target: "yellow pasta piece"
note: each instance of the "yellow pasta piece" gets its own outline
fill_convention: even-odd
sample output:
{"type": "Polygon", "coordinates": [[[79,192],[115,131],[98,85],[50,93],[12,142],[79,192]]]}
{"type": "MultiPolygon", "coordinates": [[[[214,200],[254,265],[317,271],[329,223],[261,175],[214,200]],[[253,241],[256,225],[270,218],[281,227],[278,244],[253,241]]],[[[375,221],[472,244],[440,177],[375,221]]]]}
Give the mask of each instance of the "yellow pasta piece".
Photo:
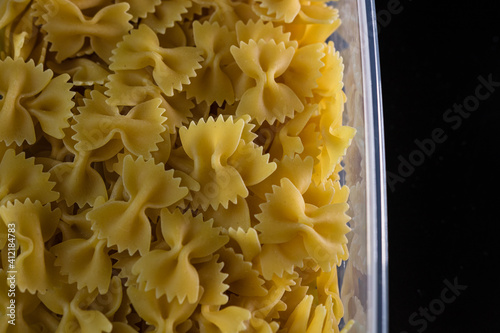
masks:
{"type": "Polygon", "coordinates": [[[16,284],[21,292],[26,291],[33,294],[36,292],[43,294],[51,287],[57,274],[53,267],[54,259],[54,255],[46,250],[44,243],[50,239],[53,235],[59,222],[60,212],[59,210],[52,211],[49,204],[42,205],[39,201],[32,202],[28,199],[23,203],[16,200],[14,203],[10,202],[4,206],[0,206],[0,218],[6,224],[15,224],[15,236],[20,248],[20,252],[15,261],[15,266],[17,271],[16,278],[16,284]]]}
{"type": "Polygon", "coordinates": [[[225,281],[228,276],[229,275],[221,271],[225,264],[223,262],[219,262],[219,255],[215,253],[210,261],[200,263],[194,265],[197,271],[200,283],[200,289],[201,297],[198,304],[212,306],[223,305],[228,302],[228,297],[225,293],[229,287],[225,281]]]}
{"type": "Polygon", "coordinates": [[[307,104],[304,111],[295,115],[295,117],[281,126],[277,131],[277,135],[275,135],[269,150],[271,156],[276,159],[282,159],[287,156],[292,157],[296,154],[302,154],[307,157],[310,156],[308,151],[304,155],[305,147],[300,135],[307,125],[313,114],[317,113],[318,109],[318,104],[307,104]]]}
{"type": "Polygon", "coordinates": [[[66,73],[71,75],[73,85],[90,86],[96,84],[104,84],[107,80],[108,75],[110,74],[105,66],[98,62],[85,58],[77,58],[73,59],[70,59],[61,63],[52,62],[48,62],[47,66],[56,73],[61,74],[66,73]]]}
{"type": "Polygon", "coordinates": [[[321,180],[323,181],[332,174],[336,165],[340,163],[341,158],[345,155],[346,151],[350,144],[356,132],[354,128],[347,126],[341,126],[341,116],[340,118],[343,102],[343,93],[339,92],[335,99],[327,102],[325,109],[321,114],[320,125],[321,134],[325,144],[321,148],[321,153],[319,157],[321,170],[321,180]]]}
{"type": "Polygon", "coordinates": [[[209,13],[206,18],[212,23],[216,22],[222,25],[227,25],[232,31],[236,23],[240,21],[245,23],[249,20],[255,20],[259,17],[251,10],[251,5],[246,2],[242,1],[220,0],[213,1],[211,0],[192,0],[198,3],[203,8],[207,8],[209,13]]]}
{"type": "Polygon", "coordinates": [[[146,69],[136,70],[119,71],[109,76],[110,81],[106,85],[109,89],[104,93],[110,97],[107,101],[108,104],[116,106],[120,105],[133,106],[158,97],[161,101],[160,107],[165,109],[166,120],[164,124],[168,128],[170,133],[175,133],[178,128],[189,122],[189,119],[193,117],[193,113],[191,111],[195,105],[191,100],[187,98],[185,92],[176,92],[171,96],[166,96],[159,87],[155,85],[154,80],[151,75],[146,69]]]}
{"type": "Polygon", "coordinates": [[[66,74],[53,78],[53,73],[50,69],[44,71],[41,65],[35,66],[34,61],[25,62],[20,58],[15,60],[8,58],[0,62],[0,105],[0,140],[9,145],[13,142],[20,146],[24,141],[30,144],[34,144],[36,140],[35,125],[38,122],[44,132],[60,140],[64,137],[63,129],[69,126],[68,120],[72,115],[71,109],[74,104],[71,100],[74,93],[70,91],[71,84],[67,82],[70,77],[66,74]]]}
{"type": "Polygon", "coordinates": [[[162,245],[167,249],[154,249],[140,258],[132,268],[132,272],[138,276],[139,285],[146,291],[155,290],[157,298],[165,294],[169,302],[176,297],[181,304],[186,298],[189,303],[195,303],[199,298],[199,277],[197,271],[191,262],[198,262],[211,255],[228,241],[228,237],[220,235],[220,229],[212,227],[213,220],[203,221],[201,215],[192,216],[190,212],[183,214],[178,210],[173,213],[163,209],[161,219],[162,234],[166,244],[162,245]],[[163,276],[160,272],[169,272],[168,277],[163,276]]]}
{"type": "Polygon", "coordinates": [[[251,318],[250,312],[246,309],[234,306],[230,306],[220,310],[214,309],[204,304],[201,308],[201,314],[199,322],[200,327],[203,331],[210,332],[233,333],[243,332],[246,328],[245,322],[251,318]]]}
{"type": "Polygon", "coordinates": [[[254,4],[253,8],[256,12],[260,13],[260,17],[264,19],[277,20],[282,20],[288,23],[292,22],[299,13],[301,9],[301,5],[300,0],[257,0],[254,4]]]}
{"type": "Polygon", "coordinates": [[[220,207],[217,209],[215,209],[210,206],[207,209],[203,214],[205,217],[214,219],[214,225],[218,227],[223,227],[224,229],[235,228],[242,228],[246,231],[251,225],[251,220],[249,208],[246,200],[239,200],[235,203],[228,202],[228,208],[220,207]]]}
{"type": "Polygon", "coordinates": [[[235,248],[239,248],[245,260],[250,262],[260,253],[261,249],[260,243],[257,232],[254,228],[250,228],[246,231],[240,228],[237,229],[229,228],[228,233],[231,238],[235,240],[238,245],[236,246],[230,243],[229,247],[235,248]]]}
{"type": "MultiPolygon", "coordinates": [[[[188,0],[157,0],[155,2],[156,6],[153,11],[150,11],[142,22],[147,25],[156,32],[164,34],[167,28],[173,27],[175,23],[182,20],[182,15],[188,12],[188,10],[192,5],[192,1],[188,0]]],[[[141,6],[143,6],[142,1],[141,2],[141,6]]],[[[138,0],[134,2],[139,2],[138,0]]]]}
{"type": "Polygon", "coordinates": [[[50,0],[54,3],[48,9],[47,13],[43,15],[44,21],[43,28],[47,33],[47,40],[52,43],[50,50],[56,52],[56,60],[60,62],[66,59],[83,54],[94,52],[105,62],[109,62],[111,52],[122,38],[133,26],[128,21],[133,17],[127,13],[130,6],[125,3],[114,4],[107,6],[100,10],[92,17],[86,17],[76,5],[68,0],[50,0]],[[86,51],[85,42],[86,37],[90,39],[90,51],[86,51]]]}
{"type": "Polygon", "coordinates": [[[117,245],[119,251],[128,250],[131,254],[138,251],[143,255],[148,252],[151,239],[151,225],[144,211],[148,208],[161,208],[166,207],[176,202],[187,194],[187,188],[179,187],[180,179],[173,177],[173,171],[165,171],[162,164],[155,165],[153,160],[144,161],[141,157],[134,161],[129,154],[123,161],[123,184],[130,199],[126,201],[111,200],[96,206],[87,214],[87,218],[93,222],[92,229],[98,232],[98,237],[108,241],[108,246],[117,245]],[[164,188],[172,188],[167,192],[163,191],[164,188]]]}
{"type": "Polygon", "coordinates": [[[298,14],[294,23],[303,23],[319,25],[326,24],[330,24],[338,20],[339,14],[338,9],[332,7],[325,3],[327,1],[310,1],[302,3],[300,12],[298,14]]]}
{"type": "MultiPolygon", "coordinates": [[[[10,317],[8,312],[2,312],[2,316],[0,318],[0,327],[3,331],[8,332],[22,333],[27,332],[33,332],[30,326],[34,323],[38,324],[41,329],[49,329],[55,326],[47,323],[47,319],[51,318],[52,324],[55,320],[50,312],[44,309],[43,305],[40,305],[40,301],[37,296],[29,293],[22,293],[18,292],[18,296],[16,298],[16,310],[20,312],[16,312],[16,325],[9,325],[10,317]],[[41,320],[36,320],[36,316],[41,320]]],[[[2,311],[10,306],[10,301],[8,295],[10,287],[9,283],[0,283],[0,306],[3,308],[2,311]]],[[[0,272],[0,279],[5,282],[9,276],[6,271],[2,269],[0,272]]]]}
{"type": "Polygon", "coordinates": [[[109,68],[115,71],[122,70],[138,70],[150,66],[154,67],[152,75],[156,84],[166,96],[173,96],[174,90],[181,90],[182,86],[191,83],[189,78],[196,75],[195,70],[202,67],[199,63],[202,59],[200,49],[188,46],[173,48],[165,48],[161,47],[158,38],[153,30],[144,24],[140,24],[138,28],[132,31],[131,34],[126,36],[113,52],[112,62],[109,68]]]}
{"type": "Polygon", "coordinates": [[[168,301],[166,295],[156,298],[154,290],[146,291],[132,286],[127,289],[127,293],[134,307],[139,315],[146,321],[155,327],[155,332],[187,332],[192,326],[192,322],[190,318],[197,306],[197,303],[191,303],[187,301],[180,302],[176,299],[168,301]]]}
{"type": "Polygon", "coordinates": [[[193,207],[201,206],[205,211],[210,204],[215,210],[221,205],[227,209],[229,201],[236,203],[238,197],[244,198],[249,194],[245,184],[256,184],[270,175],[275,169],[275,163],[268,163],[267,155],[262,155],[262,150],[256,147],[251,143],[247,143],[241,139],[245,126],[245,122],[242,118],[234,122],[231,117],[225,120],[220,115],[215,121],[211,116],[207,122],[201,120],[196,124],[192,124],[187,128],[181,128],[179,135],[185,152],[190,159],[194,162],[191,176],[201,184],[201,190],[194,194],[193,207]],[[235,155],[241,158],[230,160],[235,155]],[[244,157],[247,163],[240,163],[244,157]]]}
{"type": "Polygon", "coordinates": [[[127,149],[136,156],[144,156],[147,158],[151,158],[151,152],[159,148],[155,145],[162,141],[161,133],[166,130],[162,124],[166,119],[163,115],[165,110],[159,107],[161,100],[157,99],[153,99],[137,105],[128,111],[126,115],[121,115],[119,109],[108,104],[104,95],[96,91],[91,91],[91,99],[85,99],[85,106],[79,108],[80,114],[75,116],[76,124],[72,126],[76,133],[72,138],[79,142],[74,146],[79,152],[94,150],[104,146],[118,135],[127,149]]]}
{"type": "Polygon", "coordinates": [[[318,87],[314,88],[313,92],[319,96],[329,98],[343,88],[343,81],[342,83],[344,65],[338,51],[336,51],[332,41],[323,46],[324,57],[320,60],[324,63],[324,67],[320,68],[321,76],[316,80],[318,87]]]}
{"type": "Polygon", "coordinates": [[[283,42],[277,44],[272,40],[268,42],[261,39],[257,42],[250,40],[248,44],[241,41],[239,47],[232,46],[231,51],[237,64],[244,73],[255,81],[255,86],[246,90],[243,94],[236,110],[236,115],[240,116],[244,114],[248,114],[260,124],[266,121],[272,125],[276,119],[280,122],[284,122],[286,117],[293,117],[294,112],[301,112],[305,107],[293,90],[285,84],[276,81],[288,68],[292,60],[295,50],[293,47],[286,48],[283,42]]]}
{"type": "Polygon", "coordinates": [[[75,132],[72,130],[68,130],[68,134],[63,141],[66,149],[74,155],[73,161],[57,163],[50,168],[51,179],[55,181],[54,190],[61,194],[61,200],[70,206],[76,203],[81,207],[88,205],[92,206],[98,197],[108,198],[105,179],[95,168],[96,163],[108,160],[122,149],[123,145],[119,139],[111,140],[104,146],[91,151],[89,150],[78,151],[75,147],[78,142],[70,138],[75,132]]]}
{"type": "Polygon", "coordinates": [[[8,149],[4,154],[0,163],[0,206],[16,200],[23,202],[27,199],[34,201],[40,201],[43,205],[52,202],[58,199],[59,193],[53,191],[54,183],[49,181],[50,174],[43,172],[42,165],[36,165],[33,157],[26,159],[24,152],[16,155],[14,149],[8,149]]]}
{"type": "Polygon", "coordinates": [[[221,106],[225,101],[230,104],[234,103],[234,91],[231,80],[224,70],[227,65],[234,61],[229,50],[232,45],[236,44],[236,36],[234,31],[230,31],[226,26],[220,27],[218,23],[210,24],[208,21],[201,24],[197,20],[193,24],[194,44],[203,51],[203,55],[204,60],[201,64],[202,68],[197,70],[197,74],[186,87],[187,94],[188,98],[195,97],[197,103],[206,102],[210,104],[214,102],[221,106]]]}
{"type": "Polygon", "coordinates": [[[108,250],[106,247],[106,240],[99,240],[96,235],[88,239],[72,238],[64,241],[52,247],[51,252],[56,256],[55,265],[61,266],[61,273],[68,276],[68,282],[77,284],[78,289],[86,288],[91,292],[97,288],[100,294],[106,293],[109,287],[112,271],[112,262],[108,255],[108,250]]]}
{"type": "Polygon", "coordinates": [[[252,268],[251,262],[245,261],[243,255],[237,253],[231,248],[224,248],[219,251],[221,261],[224,263],[224,267],[222,271],[229,276],[223,282],[229,285],[228,290],[236,295],[243,296],[264,296],[267,294],[267,290],[263,286],[264,280],[259,277],[258,271],[252,268]]]}
{"type": "Polygon", "coordinates": [[[93,292],[89,293],[86,288],[78,289],[75,284],[67,284],[60,281],[60,283],[47,291],[45,294],[38,294],[38,297],[47,308],[54,313],[60,315],[60,321],[55,332],[60,333],[66,332],[69,330],[79,330],[82,332],[109,332],[112,328],[111,322],[99,311],[91,309],[91,306],[98,294],[97,290],[93,292]]]}
{"type": "MultiPolygon", "coordinates": [[[[294,259],[299,262],[307,257],[313,258],[318,265],[325,271],[330,271],[332,266],[338,264],[345,253],[343,245],[347,243],[345,235],[350,229],[346,224],[350,219],[345,213],[348,207],[346,203],[333,204],[317,207],[305,202],[299,190],[286,178],[282,178],[280,187],[274,187],[272,194],[266,195],[268,201],[261,205],[262,212],[256,216],[260,222],[255,228],[261,232],[260,239],[263,244],[263,255],[267,243],[277,246],[302,243],[303,247],[302,256],[294,259]]],[[[291,272],[291,267],[284,262],[274,268],[266,262],[272,260],[266,253],[261,259],[262,264],[271,269],[263,275],[267,278],[273,273],[281,275],[283,271],[291,272]]]]}
{"type": "Polygon", "coordinates": [[[26,7],[31,2],[28,0],[8,0],[0,2],[0,30],[9,25],[26,7]]]}
{"type": "Polygon", "coordinates": [[[325,23],[320,24],[310,23],[306,21],[298,22],[287,23],[283,23],[284,31],[291,33],[291,38],[297,41],[300,46],[316,43],[320,43],[325,41],[328,37],[334,33],[341,23],[338,12],[333,11],[334,16],[325,23]]]}
{"type": "Polygon", "coordinates": [[[275,26],[272,22],[268,22],[260,20],[254,21],[249,21],[245,23],[241,21],[238,21],[235,26],[235,28],[238,40],[238,44],[241,42],[247,43],[251,40],[258,41],[262,39],[266,41],[274,40],[278,44],[282,42],[285,43],[286,48],[291,47],[297,48],[298,44],[297,41],[291,39],[291,34],[284,31],[282,26],[276,25],[275,26]]]}
{"type": "Polygon", "coordinates": [[[160,0],[119,0],[118,3],[127,3],[131,6],[128,11],[133,16],[132,21],[135,22],[142,18],[143,20],[148,14],[156,12],[155,7],[161,4],[163,2],[160,0]]]}
{"type": "Polygon", "coordinates": [[[280,161],[275,161],[277,168],[276,172],[261,183],[251,187],[252,192],[257,196],[263,200],[266,200],[266,193],[272,193],[274,187],[280,185],[281,180],[285,178],[292,182],[295,188],[302,194],[307,190],[311,183],[314,161],[310,156],[303,159],[296,154],[293,158],[286,156],[280,161]]]}
{"type": "Polygon", "coordinates": [[[318,86],[316,80],[321,77],[321,69],[324,65],[321,59],[322,59],[324,55],[323,50],[324,48],[322,43],[315,43],[297,48],[292,60],[290,63],[288,70],[283,73],[283,80],[295,93],[301,100],[304,104],[307,97],[313,97],[312,90],[318,86]]]}

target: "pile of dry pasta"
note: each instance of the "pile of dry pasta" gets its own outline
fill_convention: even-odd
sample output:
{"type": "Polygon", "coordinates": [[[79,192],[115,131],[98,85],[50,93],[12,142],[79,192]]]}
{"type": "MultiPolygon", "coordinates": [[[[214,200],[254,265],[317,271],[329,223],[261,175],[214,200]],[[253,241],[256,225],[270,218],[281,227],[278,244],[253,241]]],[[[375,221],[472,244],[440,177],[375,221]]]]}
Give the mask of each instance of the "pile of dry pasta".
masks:
{"type": "Polygon", "coordinates": [[[336,268],[347,258],[348,188],[340,184],[341,161],[356,131],[342,124],[343,103],[342,60],[332,42],[325,42],[340,24],[338,12],[323,1],[279,0],[0,0],[0,249],[0,332],[199,332],[212,333],[263,332],[337,332],[343,313],[336,268]]]}

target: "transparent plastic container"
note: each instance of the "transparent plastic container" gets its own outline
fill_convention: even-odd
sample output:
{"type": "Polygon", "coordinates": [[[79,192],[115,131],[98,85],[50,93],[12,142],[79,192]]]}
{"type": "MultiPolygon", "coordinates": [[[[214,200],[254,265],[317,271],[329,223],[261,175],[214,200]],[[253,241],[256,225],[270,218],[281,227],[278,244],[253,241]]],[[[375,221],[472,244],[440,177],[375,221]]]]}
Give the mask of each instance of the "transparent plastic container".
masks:
{"type": "Polygon", "coordinates": [[[345,178],[346,184],[351,188],[350,201],[351,231],[348,235],[350,243],[350,256],[348,261],[343,264],[340,280],[345,313],[341,326],[351,326],[348,333],[388,333],[387,217],[386,211],[385,164],[380,73],[374,0],[342,0],[330,4],[338,9],[342,23],[340,27],[331,37],[344,62],[344,88],[347,98],[344,114],[344,124],[356,128],[357,132],[344,160],[346,173],[345,178]]]}
{"type": "MultiPolygon", "coordinates": [[[[339,9],[342,25],[331,37],[344,62],[344,87],[347,98],[344,116],[345,125],[357,128],[357,133],[344,159],[345,171],[345,183],[351,188],[349,214],[352,218],[350,224],[352,230],[349,234],[349,260],[343,263],[339,276],[341,289],[341,296],[344,306],[344,316],[340,327],[350,327],[349,333],[388,333],[387,227],[383,128],[381,91],[375,9],[373,0],[342,0],[330,2],[331,5],[339,9]]],[[[4,48],[0,41],[0,51],[4,48]]]]}

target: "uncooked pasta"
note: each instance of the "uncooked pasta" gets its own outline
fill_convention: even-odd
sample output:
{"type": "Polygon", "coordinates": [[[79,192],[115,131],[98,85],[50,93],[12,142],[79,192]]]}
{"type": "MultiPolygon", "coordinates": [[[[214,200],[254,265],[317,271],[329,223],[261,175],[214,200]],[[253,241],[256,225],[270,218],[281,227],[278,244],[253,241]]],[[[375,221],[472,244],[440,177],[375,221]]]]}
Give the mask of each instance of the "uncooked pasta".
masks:
{"type": "Polygon", "coordinates": [[[0,332],[112,332],[213,333],[338,332],[344,309],[341,301],[337,269],[349,257],[347,245],[349,189],[341,182],[342,160],[356,130],[343,124],[343,62],[332,41],[326,40],[340,24],[339,12],[324,1],[272,0],[6,0],[0,2],[0,309],[0,332]]]}

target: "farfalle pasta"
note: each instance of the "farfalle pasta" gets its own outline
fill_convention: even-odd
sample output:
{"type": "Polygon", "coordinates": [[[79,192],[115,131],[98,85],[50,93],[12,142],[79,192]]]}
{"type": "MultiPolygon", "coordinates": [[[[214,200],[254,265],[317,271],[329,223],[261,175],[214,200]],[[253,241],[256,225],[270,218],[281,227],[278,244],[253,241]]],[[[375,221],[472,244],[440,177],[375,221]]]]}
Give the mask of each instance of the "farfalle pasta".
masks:
{"type": "Polygon", "coordinates": [[[112,4],[101,9],[90,18],[85,16],[77,5],[68,0],[48,0],[46,6],[47,12],[42,16],[45,23],[42,27],[47,33],[46,38],[51,44],[50,50],[56,52],[55,59],[59,62],[66,59],[83,54],[96,53],[103,61],[108,62],[112,51],[125,34],[133,27],[129,22],[132,17],[128,12],[130,6],[126,3],[112,4]],[[87,45],[86,40],[88,39],[90,45],[87,45]]]}
{"type": "MultiPolygon", "coordinates": [[[[148,12],[143,22],[148,25],[152,29],[157,32],[164,34],[167,28],[173,27],[176,22],[180,22],[183,18],[183,14],[188,13],[188,9],[192,8],[193,4],[191,0],[159,0],[155,1],[156,7],[155,5],[154,10],[148,12]]],[[[135,0],[134,4],[139,1],[135,0]]]]}
{"type": "Polygon", "coordinates": [[[56,273],[54,269],[54,256],[45,248],[44,244],[54,235],[59,221],[60,211],[56,210],[52,211],[49,203],[42,206],[40,201],[31,202],[29,198],[23,203],[17,200],[0,207],[0,219],[7,224],[15,224],[15,236],[19,246],[19,253],[16,259],[17,279],[17,287],[20,291],[24,292],[45,294],[50,287],[56,273]]]}
{"type": "Polygon", "coordinates": [[[61,140],[64,136],[63,129],[69,126],[68,119],[72,116],[71,109],[74,104],[71,99],[74,94],[70,89],[72,85],[68,82],[69,76],[65,74],[53,78],[53,72],[49,70],[44,70],[42,65],[35,66],[33,60],[26,62],[20,58],[14,60],[10,57],[0,61],[0,71],[2,75],[0,79],[0,124],[0,139],[8,145],[14,142],[19,146],[25,141],[29,144],[34,144],[36,140],[36,125],[40,125],[41,129],[47,134],[61,140]]]}
{"type": "MultiPolygon", "coordinates": [[[[324,41],[340,25],[339,12],[322,1],[222,0],[50,0],[0,2],[0,280],[16,282],[0,284],[0,332],[159,332],[166,333],[211,332],[215,333],[338,332],[344,313],[337,269],[348,257],[349,221],[347,200],[350,192],[341,179],[342,161],[356,130],[343,124],[343,62],[332,41],[324,41]],[[10,303],[16,304],[16,319],[5,315],[10,303]]],[[[354,305],[351,295],[343,295],[354,305]]]]}
{"type": "Polygon", "coordinates": [[[145,211],[149,208],[156,209],[167,207],[175,203],[186,195],[188,191],[185,187],[180,187],[180,179],[174,178],[172,169],[165,172],[163,164],[155,164],[153,159],[145,160],[141,157],[134,160],[130,154],[123,159],[123,169],[120,174],[126,196],[128,197],[128,201],[116,200],[112,199],[104,202],[98,198],[93,210],[87,213],[87,218],[91,221],[93,230],[97,231],[99,238],[107,240],[108,246],[116,245],[119,252],[127,250],[132,254],[137,251],[144,255],[149,251],[151,239],[151,225],[145,211]]]}
{"type": "Polygon", "coordinates": [[[181,90],[182,86],[190,83],[190,77],[194,77],[196,74],[195,70],[202,67],[199,63],[202,60],[201,55],[201,50],[192,46],[181,46],[173,48],[165,48],[161,46],[157,34],[145,24],[141,24],[138,28],[132,31],[129,35],[125,36],[114,51],[110,68],[114,71],[121,71],[138,70],[148,66],[152,67],[152,77],[155,83],[166,96],[172,96],[175,90],[181,90]]]}

